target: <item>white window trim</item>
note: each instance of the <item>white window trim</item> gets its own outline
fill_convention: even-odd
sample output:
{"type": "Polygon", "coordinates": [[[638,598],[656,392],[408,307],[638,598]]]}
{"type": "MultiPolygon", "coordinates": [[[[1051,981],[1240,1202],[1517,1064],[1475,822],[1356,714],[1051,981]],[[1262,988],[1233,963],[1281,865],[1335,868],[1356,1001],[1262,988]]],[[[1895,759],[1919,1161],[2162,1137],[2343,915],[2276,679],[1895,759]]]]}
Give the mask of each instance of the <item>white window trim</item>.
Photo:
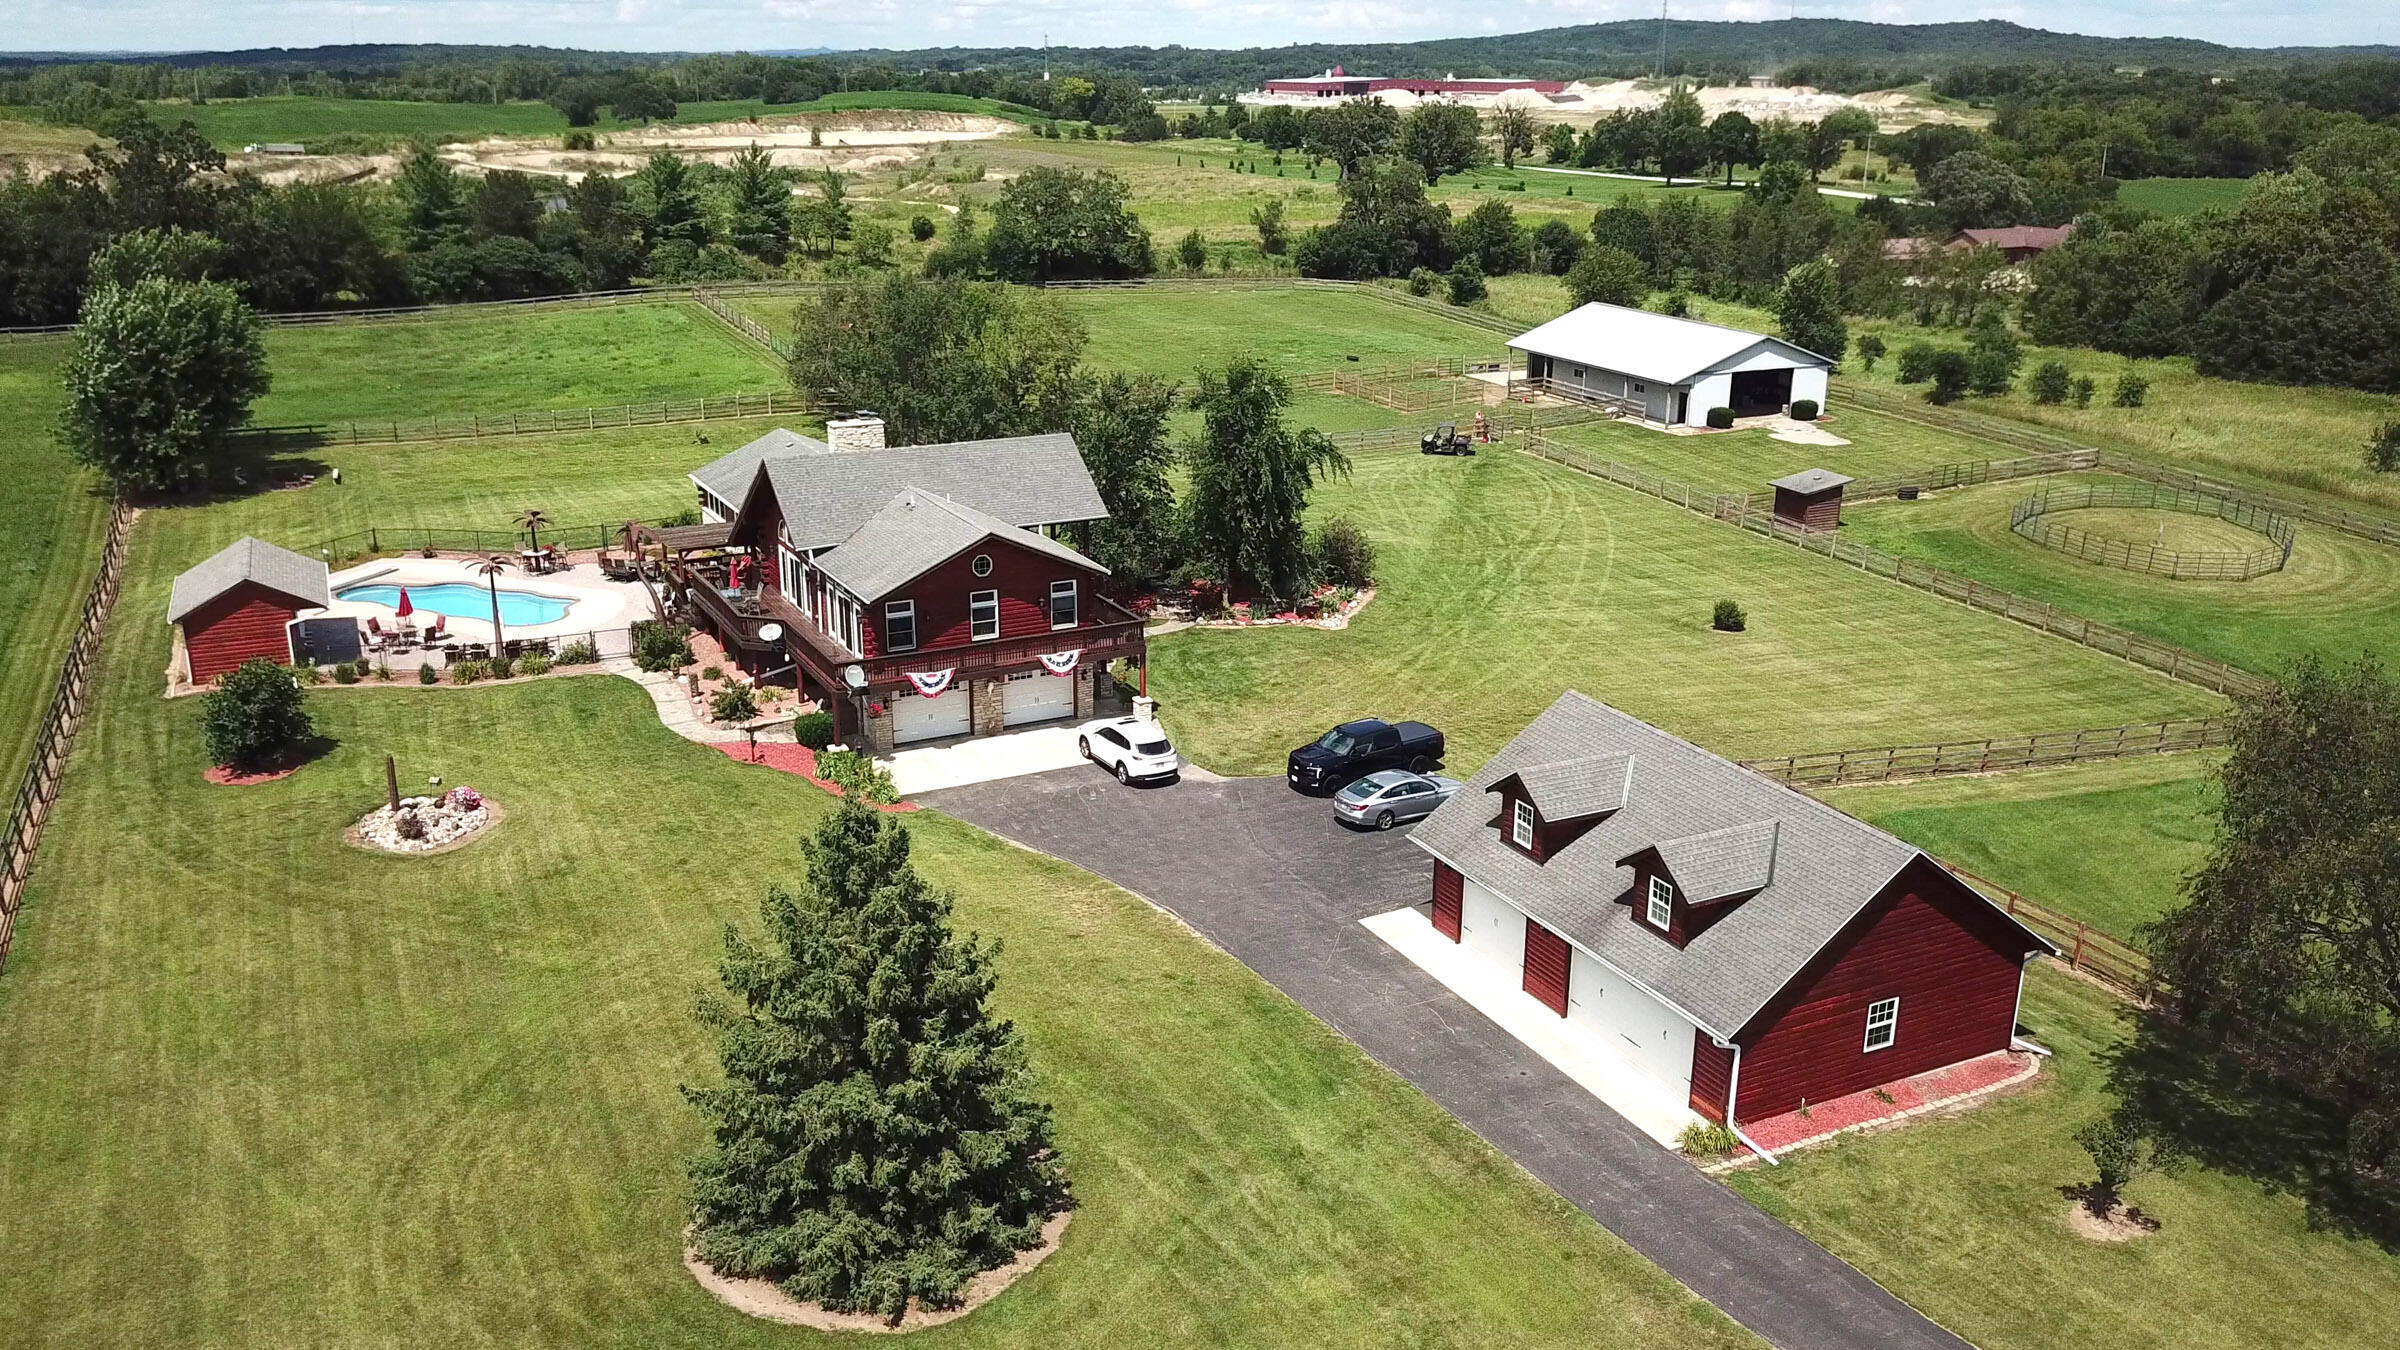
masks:
{"type": "Polygon", "coordinates": [[[1663,931],[1671,927],[1673,914],[1673,884],[1663,877],[1653,874],[1648,880],[1645,915],[1646,920],[1653,926],[1663,931]]]}
{"type": "Polygon", "coordinates": [[[917,647],[919,637],[914,603],[913,599],[888,602],[885,607],[885,639],[892,652],[914,651],[917,647]],[[910,640],[905,646],[892,641],[892,626],[895,618],[905,615],[910,640]]]}
{"type": "Polygon", "coordinates": [[[995,588],[970,592],[969,599],[970,634],[972,641],[994,641],[1000,636],[1001,620],[998,592],[995,588]],[[987,596],[991,614],[991,631],[987,633],[976,631],[978,624],[976,613],[986,602],[987,596]]]}
{"type": "Polygon", "coordinates": [[[1050,625],[1053,631],[1078,626],[1080,615],[1079,587],[1076,580],[1069,579],[1051,582],[1050,590],[1050,625]],[[1073,616],[1063,623],[1057,619],[1057,603],[1062,594],[1067,597],[1073,616]]]}
{"type": "Polygon", "coordinates": [[[1869,1053],[1890,1048],[1896,1044],[1898,1019],[1901,999],[1897,996],[1869,1003],[1862,1051],[1869,1053]],[[1885,1037],[1879,1044],[1875,1038],[1879,1029],[1885,1033],[1885,1037]],[[1878,1011],[1888,1009],[1888,1016],[1879,1021],[1878,1011]]]}
{"type": "Polygon", "coordinates": [[[1520,847],[1530,849],[1533,843],[1535,824],[1535,813],[1530,801],[1520,798],[1514,802],[1511,836],[1513,842],[1520,847]]]}

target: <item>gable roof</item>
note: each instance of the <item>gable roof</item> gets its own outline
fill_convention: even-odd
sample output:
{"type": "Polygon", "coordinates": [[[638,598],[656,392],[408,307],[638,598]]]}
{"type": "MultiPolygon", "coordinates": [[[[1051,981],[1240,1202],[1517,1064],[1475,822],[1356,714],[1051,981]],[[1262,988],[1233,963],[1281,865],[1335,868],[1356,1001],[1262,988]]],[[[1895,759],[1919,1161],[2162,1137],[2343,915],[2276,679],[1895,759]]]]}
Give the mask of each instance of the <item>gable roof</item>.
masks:
{"type": "Polygon", "coordinates": [[[1026,527],[1100,519],[1109,515],[1071,434],[1054,433],[989,440],[837,453],[769,454],[758,460],[752,481],[728,498],[746,518],[751,512],[748,496],[761,482],[772,492],[792,547],[805,551],[828,548],[846,541],[892,500],[896,486],[907,485],[991,515],[1009,526],[1026,527]]]}
{"type": "Polygon", "coordinates": [[[2044,250],[2062,243],[2074,231],[2071,224],[2051,227],[2033,226],[2010,226],[1961,229],[1953,238],[1953,243],[1969,247],[1988,246],[2004,250],[2021,249],[2044,250]]]}
{"type": "Polygon", "coordinates": [[[1770,481],[1770,486],[1804,494],[1811,494],[1846,485],[1856,480],[1850,477],[1821,468],[1813,468],[1770,481]]]}
{"type": "Polygon", "coordinates": [[[875,601],[987,538],[997,538],[1103,576],[1108,569],[1059,542],[1012,525],[988,514],[913,486],[902,490],[841,544],[816,558],[814,565],[863,602],[875,601]]]}
{"type": "Polygon", "coordinates": [[[173,582],[167,621],[172,624],[244,582],[257,583],[294,601],[297,608],[322,608],[330,605],[327,565],[321,560],[308,557],[246,535],[213,556],[178,576],[173,582]]]}
{"type": "Polygon", "coordinates": [[[1525,767],[1490,785],[1488,792],[1513,779],[1546,821],[1570,821],[1621,809],[1628,799],[1635,761],[1629,754],[1611,753],[1525,767]]]}
{"type": "Polygon", "coordinates": [[[1593,301],[1509,340],[1509,347],[1668,384],[1680,384],[1763,345],[1780,350],[1799,365],[1832,366],[1831,360],[1777,337],[1626,307],[1593,301]]]}
{"type": "Polygon", "coordinates": [[[825,442],[781,428],[776,428],[693,472],[687,477],[723,501],[738,507],[749,489],[759,463],[772,456],[817,455],[834,453],[825,442]]]}
{"type": "Polygon", "coordinates": [[[1772,880],[1780,832],[1780,820],[1772,820],[1725,828],[1662,842],[1617,860],[1622,866],[1646,852],[1655,854],[1690,904],[1705,904],[1764,889],[1772,880]]]}
{"type": "MultiPolygon", "coordinates": [[[[1539,863],[1503,843],[1478,790],[1458,793],[1415,829],[1412,840],[1722,1038],[1733,1037],[1921,852],[1899,839],[1581,694],[1569,690],[1468,780],[1470,789],[1483,789],[1527,767],[1614,754],[1638,759],[1641,770],[1624,807],[1539,863]],[[1672,850],[1669,871],[1694,894],[1766,876],[1757,894],[1678,948],[1631,919],[1620,901],[1634,878],[1624,861],[1648,850],[1672,850]]],[[[1992,912],[2020,932],[2026,952],[2051,950],[2046,942],[1994,908],[1992,912]]]]}

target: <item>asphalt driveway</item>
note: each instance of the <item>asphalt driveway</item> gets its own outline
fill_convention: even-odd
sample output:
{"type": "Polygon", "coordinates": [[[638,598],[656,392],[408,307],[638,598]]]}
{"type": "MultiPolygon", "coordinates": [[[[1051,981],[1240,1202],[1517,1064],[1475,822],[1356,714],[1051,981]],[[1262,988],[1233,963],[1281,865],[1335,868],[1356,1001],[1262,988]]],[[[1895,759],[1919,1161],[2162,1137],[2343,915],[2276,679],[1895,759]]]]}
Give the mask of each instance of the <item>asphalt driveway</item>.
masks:
{"type": "Polygon", "coordinates": [[[1293,794],[1280,779],[1190,780],[1155,788],[1124,788],[1094,768],[1081,767],[919,795],[916,800],[1111,879],[1170,910],[1422,1090],[1483,1137],[1711,1303],[1777,1346],[1800,1350],[1966,1345],[1852,1268],[1669,1153],[1359,925],[1360,919],[1428,898],[1432,862],[1398,831],[1357,833],[1335,823],[1325,800],[1293,794]]]}

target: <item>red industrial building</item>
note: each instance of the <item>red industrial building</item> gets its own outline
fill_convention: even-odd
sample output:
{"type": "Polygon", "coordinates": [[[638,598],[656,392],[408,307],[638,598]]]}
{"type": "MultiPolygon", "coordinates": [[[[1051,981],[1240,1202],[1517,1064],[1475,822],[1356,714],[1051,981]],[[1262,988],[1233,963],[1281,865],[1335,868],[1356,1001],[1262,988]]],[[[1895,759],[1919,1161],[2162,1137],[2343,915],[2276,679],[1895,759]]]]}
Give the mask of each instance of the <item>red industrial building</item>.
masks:
{"type": "Polygon", "coordinates": [[[251,537],[245,537],[174,579],[167,621],[176,628],[171,674],[179,683],[204,684],[258,657],[282,664],[295,661],[291,626],[301,613],[330,605],[327,564],[251,537]]]}

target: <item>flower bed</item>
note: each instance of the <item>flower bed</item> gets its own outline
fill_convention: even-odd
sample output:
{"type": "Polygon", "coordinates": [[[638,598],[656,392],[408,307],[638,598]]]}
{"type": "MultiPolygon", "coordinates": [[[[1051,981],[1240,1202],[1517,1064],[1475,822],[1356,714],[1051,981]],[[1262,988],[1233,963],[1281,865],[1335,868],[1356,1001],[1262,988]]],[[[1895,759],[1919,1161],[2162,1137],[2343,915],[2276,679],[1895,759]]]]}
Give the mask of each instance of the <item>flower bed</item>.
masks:
{"type": "Polygon", "coordinates": [[[500,819],[499,807],[469,787],[459,786],[440,796],[401,797],[397,811],[389,805],[380,806],[360,819],[348,832],[351,843],[401,854],[430,854],[465,845],[500,819]]]}

